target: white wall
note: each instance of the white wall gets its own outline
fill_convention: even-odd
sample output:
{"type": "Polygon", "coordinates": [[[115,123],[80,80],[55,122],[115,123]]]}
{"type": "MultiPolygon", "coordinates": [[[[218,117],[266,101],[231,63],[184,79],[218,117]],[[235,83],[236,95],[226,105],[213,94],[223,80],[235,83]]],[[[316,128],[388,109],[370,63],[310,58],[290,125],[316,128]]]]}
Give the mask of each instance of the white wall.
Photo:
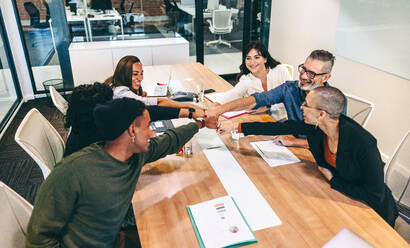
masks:
{"type": "Polygon", "coordinates": [[[34,96],[30,78],[27,63],[24,54],[23,48],[19,34],[18,29],[16,18],[13,8],[12,1],[8,0],[0,0],[0,5],[5,24],[9,42],[13,57],[19,82],[23,97],[25,100],[34,98],[34,96]]]}
{"type": "MultiPolygon", "coordinates": [[[[373,102],[377,106],[366,128],[378,139],[379,148],[386,161],[391,156],[395,148],[410,127],[410,81],[350,60],[337,55],[335,65],[332,73],[332,77],[329,81],[331,85],[335,86],[350,94],[360,96],[373,102]]],[[[296,66],[304,61],[311,51],[315,49],[324,49],[334,52],[337,25],[341,0],[272,0],[272,6],[269,50],[272,56],[282,62],[296,66]]]]}

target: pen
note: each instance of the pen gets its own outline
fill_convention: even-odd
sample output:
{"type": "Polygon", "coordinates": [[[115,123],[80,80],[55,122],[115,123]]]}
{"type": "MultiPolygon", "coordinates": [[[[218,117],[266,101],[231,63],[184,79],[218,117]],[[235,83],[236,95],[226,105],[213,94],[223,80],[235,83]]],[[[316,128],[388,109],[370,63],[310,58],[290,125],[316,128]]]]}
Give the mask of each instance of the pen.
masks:
{"type": "Polygon", "coordinates": [[[222,146],[212,146],[214,147],[209,147],[205,149],[207,150],[219,148],[222,146]]]}

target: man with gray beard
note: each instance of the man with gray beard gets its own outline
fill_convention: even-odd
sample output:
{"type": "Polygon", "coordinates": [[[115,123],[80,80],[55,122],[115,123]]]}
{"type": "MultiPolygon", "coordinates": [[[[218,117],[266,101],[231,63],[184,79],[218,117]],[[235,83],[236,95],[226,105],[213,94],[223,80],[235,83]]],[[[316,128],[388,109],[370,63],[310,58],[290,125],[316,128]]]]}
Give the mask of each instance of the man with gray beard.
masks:
{"type": "MultiPolygon", "coordinates": [[[[268,106],[279,103],[283,103],[286,109],[289,120],[304,120],[303,112],[301,106],[308,92],[313,89],[322,86],[329,86],[327,81],[331,76],[331,72],[335,58],[333,54],[324,50],[315,50],[307,57],[306,61],[298,66],[299,76],[299,80],[293,81],[288,81],[271,90],[259,93],[255,93],[248,97],[235,100],[222,105],[217,106],[206,111],[206,122],[208,128],[217,128],[218,116],[225,112],[246,109],[256,109],[262,106],[268,106]]],[[[286,146],[294,146],[308,148],[307,140],[302,136],[282,135],[275,137],[275,140],[286,146]]]]}

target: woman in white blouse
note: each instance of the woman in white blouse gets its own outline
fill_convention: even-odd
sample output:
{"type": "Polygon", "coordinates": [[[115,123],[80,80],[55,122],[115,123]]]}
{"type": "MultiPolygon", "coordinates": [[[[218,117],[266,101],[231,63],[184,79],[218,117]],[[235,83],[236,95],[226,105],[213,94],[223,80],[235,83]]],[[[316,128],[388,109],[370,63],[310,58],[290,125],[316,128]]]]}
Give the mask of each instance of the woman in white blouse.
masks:
{"type": "Polygon", "coordinates": [[[244,55],[243,62],[240,67],[240,72],[237,77],[238,82],[234,88],[226,92],[218,98],[217,102],[221,104],[240,98],[249,96],[254,93],[271,90],[286,81],[291,79],[290,75],[286,67],[282,65],[276,60],[272,58],[267,49],[260,41],[254,41],[249,44],[244,55]]]}
{"type": "Polygon", "coordinates": [[[113,88],[113,99],[126,97],[135,99],[139,100],[143,102],[148,106],[152,105],[165,106],[177,108],[193,108],[198,112],[203,110],[197,106],[192,104],[174,101],[164,97],[146,97],[147,93],[143,90],[141,85],[143,78],[143,70],[142,65],[138,57],[134,56],[126,56],[121,58],[117,65],[113,75],[104,81],[106,82],[103,83],[113,88]]]}

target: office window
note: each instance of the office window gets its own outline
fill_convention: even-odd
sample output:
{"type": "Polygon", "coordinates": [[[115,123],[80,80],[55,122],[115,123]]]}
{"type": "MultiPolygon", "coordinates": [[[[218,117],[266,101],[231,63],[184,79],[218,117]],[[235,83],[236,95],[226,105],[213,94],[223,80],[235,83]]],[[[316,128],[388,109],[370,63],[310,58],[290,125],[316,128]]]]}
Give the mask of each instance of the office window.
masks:
{"type": "Polygon", "coordinates": [[[20,91],[17,85],[18,85],[17,79],[13,62],[9,48],[7,35],[4,26],[3,18],[0,12],[0,29],[1,33],[0,46],[0,132],[1,132],[9,118],[10,118],[12,114],[21,100],[21,96],[20,91]]]}
{"type": "MultiPolygon", "coordinates": [[[[53,38],[52,30],[51,26],[52,22],[50,13],[50,9],[46,0],[37,0],[33,1],[15,0],[16,15],[21,25],[21,37],[26,51],[27,61],[31,68],[31,72],[33,89],[35,93],[44,92],[43,82],[52,79],[58,79],[63,82],[58,55],[55,42],[53,38]]],[[[62,84],[58,86],[62,88],[62,84]]]]}

